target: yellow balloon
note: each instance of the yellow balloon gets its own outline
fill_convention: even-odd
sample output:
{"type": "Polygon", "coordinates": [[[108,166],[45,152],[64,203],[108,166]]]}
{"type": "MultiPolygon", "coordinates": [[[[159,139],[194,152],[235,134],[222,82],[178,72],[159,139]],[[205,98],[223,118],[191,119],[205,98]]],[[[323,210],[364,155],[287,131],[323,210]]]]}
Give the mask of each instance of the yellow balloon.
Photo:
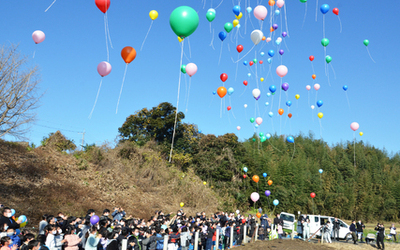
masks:
{"type": "Polygon", "coordinates": [[[149,15],[152,20],[153,20],[157,19],[158,15],[158,12],[155,10],[151,10],[153,11],[150,11],[149,15]]]}
{"type": "Polygon", "coordinates": [[[299,99],[300,97],[299,93],[298,95],[297,93],[295,96],[296,99],[299,99]]]}
{"type": "Polygon", "coordinates": [[[243,15],[241,11],[240,13],[237,17],[235,14],[235,16],[239,21],[241,19],[243,15]]]}
{"type": "Polygon", "coordinates": [[[207,184],[204,180],[203,184],[206,185],[207,184]]]}
{"type": "Polygon", "coordinates": [[[184,203],[182,201],[180,204],[180,207],[183,207],[184,205],[184,203]]]}
{"type": "Polygon", "coordinates": [[[178,36],[178,41],[181,42],[185,39],[178,36]]]}
{"type": "Polygon", "coordinates": [[[363,132],[360,132],[359,135],[362,136],[363,134],[363,132]]]}
{"type": "Polygon", "coordinates": [[[264,78],[260,78],[260,81],[263,82],[264,80],[264,78]]]}
{"type": "Polygon", "coordinates": [[[321,112],[320,113],[319,111],[318,116],[320,119],[323,117],[323,113],[321,112]]]}
{"type": "Polygon", "coordinates": [[[25,221],[25,222],[20,224],[20,228],[22,228],[26,226],[27,225],[27,221],[25,221]]]}
{"type": "Polygon", "coordinates": [[[239,24],[239,20],[238,19],[234,19],[236,20],[232,20],[234,21],[232,22],[234,27],[235,27],[239,24]]]}

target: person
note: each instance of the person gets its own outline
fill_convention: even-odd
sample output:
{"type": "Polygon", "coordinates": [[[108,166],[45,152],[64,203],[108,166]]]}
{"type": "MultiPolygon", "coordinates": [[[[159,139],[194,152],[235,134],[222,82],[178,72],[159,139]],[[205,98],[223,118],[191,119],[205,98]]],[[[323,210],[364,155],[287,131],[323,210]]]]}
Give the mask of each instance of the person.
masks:
{"type": "Polygon", "coordinates": [[[76,230],[76,228],[72,226],[68,226],[65,233],[64,240],[65,245],[64,246],[64,250],[78,250],[79,248],[79,246],[78,246],[81,242],[81,240],[78,235],[75,234],[76,230]]]}
{"type": "Polygon", "coordinates": [[[3,210],[3,214],[0,218],[0,225],[2,225],[7,224],[8,228],[16,229],[20,228],[20,225],[22,221],[19,220],[15,221],[12,218],[11,208],[7,207],[4,207],[3,210]]]}
{"type": "MultiPolygon", "coordinates": [[[[190,239],[190,235],[188,231],[188,229],[186,226],[181,229],[180,240],[181,246],[181,250],[188,250],[189,248],[190,242],[189,244],[190,239]]],[[[151,248],[151,246],[149,250],[155,250],[155,248],[151,248]]]]}
{"type": "Polygon", "coordinates": [[[17,250],[21,244],[21,240],[15,232],[15,230],[14,229],[9,227],[7,230],[7,236],[10,237],[10,238],[12,242],[10,245],[10,247],[14,246],[15,245],[17,246],[17,250]]]}
{"type": "Polygon", "coordinates": [[[90,234],[85,243],[85,250],[97,250],[97,246],[100,240],[101,236],[101,234],[99,234],[96,236],[97,231],[97,227],[96,226],[92,226],[91,229],[88,230],[89,235],[90,234]]]}
{"type": "Polygon", "coordinates": [[[50,225],[46,226],[48,227],[49,232],[46,238],[46,240],[45,244],[49,249],[50,250],[61,250],[62,248],[63,243],[65,242],[63,239],[62,230],[58,227],[50,225]]]}
{"type": "Polygon", "coordinates": [[[260,219],[261,221],[259,230],[260,239],[260,240],[264,240],[265,238],[265,233],[269,225],[268,222],[268,218],[267,214],[263,214],[260,219]],[[260,233],[262,230],[263,232],[263,234],[260,233]]]}
{"type": "Polygon", "coordinates": [[[361,243],[363,243],[363,230],[365,227],[365,225],[361,222],[363,221],[359,220],[356,225],[358,237],[359,238],[361,243]]]}
{"type": "Polygon", "coordinates": [[[337,220],[339,219],[335,217],[333,223],[333,238],[335,239],[336,236],[336,241],[339,241],[339,236],[340,226],[340,222],[337,220]]]}
{"type": "Polygon", "coordinates": [[[31,233],[27,233],[23,238],[22,242],[23,242],[20,248],[20,250],[26,250],[30,249],[28,247],[29,242],[35,239],[35,236],[31,233]]]}
{"type": "Polygon", "coordinates": [[[100,220],[109,220],[109,217],[108,217],[110,213],[110,210],[108,209],[104,209],[103,212],[102,217],[101,215],[100,220]]]}
{"type": "Polygon", "coordinates": [[[309,223],[310,223],[309,219],[305,219],[307,220],[303,222],[303,235],[304,241],[308,240],[310,236],[310,227],[309,223]]]}
{"type": "Polygon", "coordinates": [[[122,220],[123,216],[124,218],[126,214],[123,208],[119,207],[121,208],[115,207],[114,210],[113,214],[112,212],[113,219],[114,221],[118,221],[122,220]]]}
{"type": "Polygon", "coordinates": [[[40,242],[36,240],[33,240],[29,242],[28,245],[28,249],[31,250],[39,250],[41,246],[41,243],[40,242]]]}
{"type": "Polygon", "coordinates": [[[329,220],[328,220],[325,226],[324,227],[324,236],[323,234],[324,240],[328,243],[332,243],[331,240],[331,224],[329,220]]]}
{"type": "Polygon", "coordinates": [[[274,218],[275,229],[277,229],[278,233],[279,240],[280,239],[284,238],[283,237],[283,219],[280,218],[280,214],[276,214],[276,218],[274,218]]]}
{"type": "MultiPolygon", "coordinates": [[[[109,240],[107,245],[106,250],[117,250],[119,249],[119,245],[117,240],[118,234],[115,232],[111,232],[108,238],[108,240],[109,240]]],[[[84,249],[87,250],[87,249],[88,248],[84,249]]]]}
{"type": "Polygon", "coordinates": [[[215,228],[215,224],[212,224],[210,221],[210,223],[207,230],[207,237],[206,246],[206,250],[211,250],[213,245],[213,237],[215,232],[216,232],[215,228]]]}
{"type": "Polygon", "coordinates": [[[357,235],[356,224],[355,220],[353,220],[351,226],[350,224],[350,229],[349,229],[351,233],[354,243],[355,244],[357,245],[357,235]]]}
{"type": "Polygon", "coordinates": [[[384,242],[385,233],[385,229],[383,224],[378,223],[376,227],[375,228],[376,231],[378,231],[377,234],[377,245],[378,249],[385,249],[384,242]],[[382,248],[381,246],[382,244],[382,248]]]}
{"type": "Polygon", "coordinates": [[[396,242],[397,241],[396,236],[396,231],[395,224],[392,224],[390,228],[390,234],[389,235],[394,238],[394,242],[396,242]]]}
{"type": "Polygon", "coordinates": [[[263,211],[261,206],[260,208],[259,206],[258,211],[261,215],[263,211]]]}
{"type": "Polygon", "coordinates": [[[37,237],[37,240],[39,240],[41,244],[44,244],[46,239],[46,237],[45,233],[44,228],[48,225],[47,218],[48,215],[46,214],[42,216],[42,219],[39,224],[39,233],[37,237]]]}
{"type": "Polygon", "coordinates": [[[15,250],[19,247],[16,245],[15,245],[11,247],[10,246],[12,242],[11,238],[7,236],[5,236],[1,238],[0,243],[2,247],[1,246],[0,250],[15,250]]]}

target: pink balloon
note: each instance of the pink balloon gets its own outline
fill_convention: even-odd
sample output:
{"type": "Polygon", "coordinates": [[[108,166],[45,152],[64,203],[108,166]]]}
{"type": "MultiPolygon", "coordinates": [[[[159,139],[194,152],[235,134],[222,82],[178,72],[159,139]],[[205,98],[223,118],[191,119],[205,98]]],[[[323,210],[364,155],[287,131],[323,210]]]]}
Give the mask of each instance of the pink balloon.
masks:
{"type": "Polygon", "coordinates": [[[197,69],[197,65],[193,63],[189,63],[188,65],[187,63],[185,70],[186,68],[186,72],[190,77],[194,75],[195,74],[196,74],[198,67],[197,69]]]}
{"type": "Polygon", "coordinates": [[[318,91],[320,89],[320,85],[318,84],[314,84],[314,89],[318,91]]]}
{"type": "Polygon", "coordinates": [[[270,42],[271,40],[271,38],[269,36],[267,39],[266,37],[266,42],[270,42]]]}
{"type": "Polygon", "coordinates": [[[251,197],[250,197],[253,202],[255,202],[259,200],[260,196],[257,192],[253,192],[251,195],[251,197]]]}
{"type": "Polygon", "coordinates": [[[288,70],[286,66],[282,65],[281,65],[277,67],[276,72],[278,76],[282,77],[286,76],[286,75],[288,72],[288,70]]]}
{"type": "Polygon", "coordinates": [[[261,125],[263,121],[264,120],[260,117],[257,117],[256,119],[256,123],[259,125],[261,125]]]}
{"type": "Polygon", "coordinates": [[[283,7],[284,3],[285,3],[284,0],[277,0],[276,3],[277,7],[279,8],[283,7]]]}
{"type": "Polygon", "coordinates": [[[254,10],[253,12],[255,17],[260,20],[264,20],[266,17],[268,13],[268,11],[266,7],[262,5],[258,5],[254,10]]]}
{"type": "Polygon", "coordinates": [[[306,87],[307,90],[310,90],[311,88],[310,84],[309,86],[308,84],[306,87]]]}
{"type": "Polygon", "coordinates": [[[352,122],[354,123],[351,123],[350,128],[354,131],[358,130],[359,126],[360,125],[356,122],[352,122]]]}
{"type": "Polygon", "coordinates": [[[111,66],[108,62],[104,61],[98,64],[97,69],[98,73],[103,77],[108,75],[111,71],[112,67],[111,66]]]}
{"type": "Polygon", "coordinates": [[[45,40],[45,36],[44,32],[40,31],[41,30],[37,30],[33,32],[32,37],[35,43],[37,44],[43,42],[45,40]]]}
{"type": "Polygon", "coordinates": [[[240,126],[237,126],[237,127],[238,132],[241,128],[240,126]]]}

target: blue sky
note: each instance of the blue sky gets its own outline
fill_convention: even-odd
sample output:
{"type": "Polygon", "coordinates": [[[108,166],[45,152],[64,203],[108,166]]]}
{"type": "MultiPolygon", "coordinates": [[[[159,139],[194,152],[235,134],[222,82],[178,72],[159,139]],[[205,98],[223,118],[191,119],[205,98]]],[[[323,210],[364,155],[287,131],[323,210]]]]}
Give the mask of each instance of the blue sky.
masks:
{"type": "MultiPolygon", "coordinates": [[[[32,142],[38,145],[43,136],[58,129],[75,142],[80,141],[82,135],[77,132],[86,131],[85,142],[100,144],[107,141],[113,144],[118,134],[118,129],[129,115],[145,107],[150,108],[166,100],[176,106],[181,46],[169,25],[169,16],[174,9],[182,5],[190,6],[198,12],[200,20],[197,30],[185,41],[183,63],[194,62],[198,67],[198,71],[191,79],[190,97],[188,93],[189,76],[182,75],[179,110],[187,113],[184,122],[197,124],[203,133],[220,135],[227,133],[236,133],[242,140],[257,132],[291,135],[314,133],[316,138],[322,138],[330,144],[353,139],[354,134],[349,125],[355,121],[361,125],[355,137],[381,149],[386,148],[389,153],[399,151],[397,129],[400,119],[397,101],[400,90],[396,74],[398,62],[399,48],[396,43],[399,39],[398,16],[393,10],[400,4],[394,1],[391,7],[371,1],[319,1],[317,21],[315,21],[316,2],[286,1],[287,27],[285,23],[285,12],[282,7],[279,17],[273,13],[274,22],[280,27],[274,32],[272,41],[259,43],[239,64],[235,81],[236,64],[231,61],[238,58],[235,35],[238,29],[234,28],[222,44],[218,37],[218,33],[223,30],[224,24],[235,19],[232,9],[239,1],[200,0],[146,1],[111,0],[111,5],[107,13],[111,38],[113,46],[110,51],[111,74],[103,78],[103,84],[92,119],[88,117],[93,105],[101,78],[96,71],[97,63],[107,60],[103,15],[96,7],[94,1],[58,0],[48,11],[44,12],[53,0],[31,1],[14,0],[2,2],[0,27],[3,44],[19,44],[20,51],[30,57],[36,51],[31,63],[39,66],[42,78],[39,89],[46,93],[41,100],[36,122],[28,136],[32,142]],[[128,67],[118,115],[115,111],[126,63],[120,57],[121,48],[131,46],[137,50],[137,57],[128,67]],[[329,65],[329,81],[325,73],[324,50],[321,41],[323,37],[323,18],[319,6],[325,3],[330,5],[330,11],[325,16],[325,35],[330,41],[326,52],[334,59],[331,63],[336,76],[329,65]],[[274,96],[267,97],[269,85],[279,86],[281,80],[274,71],[281,62],[288,67],[289,73],[282,79],[291,85],[286,93],[278,89],[274,96]],[[243,60],[251,61],[255,57],[265,63],[257,65],[257,76],[265,78],[264,82],[258,81],[262,97],[256,102],[251,93],[256,86],[255,67],[243,66],[243,60]],[[223,72],[229,75],[224,85],[235,89],[233,95],[224,97],[221,116],[221,98],[211,93],[223,84],[219,78],[223,72]],[[154,21],[142,51],[139,50],[151,23],[148,13],[152,10],[157,10],[160,16],[154,21]],[[32,40],[31,35],[34,30],[42,30],[46,35],[45,41],[37,46],[32,40]],[[206,18],[207,9],[216,7],[216,19],[210,24],[206,18]],[[265,120],[257,130],[248,120],[259,116],[265,120]],[[321,88],[316,99],[316,90],[307,91],[305,86],[319,83],[321,88]],[[274,41],[285,30],[289,34],[278,47],[274,41]],[[331,12],[334,7],[338,8],[343,28],[341,34],[338,17],[331,12]],[[292,100],[290,111],[293,115],[292,119],[287,118],[288,110],[285,104],[286,100],[292,100]],[[370,41],[368,48],[376,64],[371,60],[363,43],[364,38],[370,41]],[[276,50],[271,64],[267,63],[269,49],[276,50]],[[314,54],[313,66],[317,77],[314,82],[311,76],[314,70],[308,58],[314,54]],[[311,109],[316,100],[322,100],[325,104],[320,108],[311,109]],[[279,107],[286,111],[281,118],[278,114],[279,107]],[[321,120],[316,116],[320,111],[325,115],[321,120]],[[342,85],[348,85],[347,98],[342,85]],[[285,51],[282,57],[278,53],[279,48],[285,51]],[[275,114],[271,119],[267,114],[271,111],[275,114]],[[248,80],[248,87],[243,85],[243,80],[248,80]],[[225,110],[228,105],[232,106],[232,111],[225,110]],[[300,94],[300,100],[295,99],[296,94],[300,94]],[[365,134],[361,137],[357,134],[361,131],[365,134]],[[218,64],[222,45],[221,59],[218,64]],[[242,126],[238,132],[236,126],[242,126]]],[[[261,22],[254,18],[253,12],[248,15],[245,10],[249,5],[254,9],[259,3],[266,6],[269,12],[262,29],[267,38],[270,33],[270,8],[267,0],[240,1],[243,14],[240,24],[238,43],[244,46],[241,58],[253,47],[250,37],[251,30],[260,28],[261,22]]]]}

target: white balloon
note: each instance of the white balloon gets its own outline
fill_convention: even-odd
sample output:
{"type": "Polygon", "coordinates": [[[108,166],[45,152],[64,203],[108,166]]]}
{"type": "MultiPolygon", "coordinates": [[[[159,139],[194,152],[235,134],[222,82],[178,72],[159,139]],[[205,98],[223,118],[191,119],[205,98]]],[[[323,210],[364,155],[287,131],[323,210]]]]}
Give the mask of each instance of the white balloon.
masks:
{"type": "Polygon", "coordinates": [[[311,108],[314,109],[316,107],[313,105],[311,105],[311,108]]]}
{"type": "Polygon", "coordinates": [[[260,90],[256,88],[257,89],[253,89],[252,93],[254,98],[256,98],[257,99],[260,95],[261,94],[260,90]]]}
{"type": "Polygon", "coordinates": [[[244,108],[247,108],[247,104],[244,104],[244,108]]]}
{"type": "Polygon", "coordinates": [[[281,42],[283,40],[281,39],[283,38],[279,37],[276,39],[281,42]]]}
{"type": "Polygon", "coordinates": [[[241,128],[240,126],[237,126],[237,127],[238,132],[241,128]]]}
{"type": "Polygon", "coordinates": [[[251,39],[255,45],[259,44],[262,41],[263,33],[261,30],[254,30],[251,34],[251,39]]]}

